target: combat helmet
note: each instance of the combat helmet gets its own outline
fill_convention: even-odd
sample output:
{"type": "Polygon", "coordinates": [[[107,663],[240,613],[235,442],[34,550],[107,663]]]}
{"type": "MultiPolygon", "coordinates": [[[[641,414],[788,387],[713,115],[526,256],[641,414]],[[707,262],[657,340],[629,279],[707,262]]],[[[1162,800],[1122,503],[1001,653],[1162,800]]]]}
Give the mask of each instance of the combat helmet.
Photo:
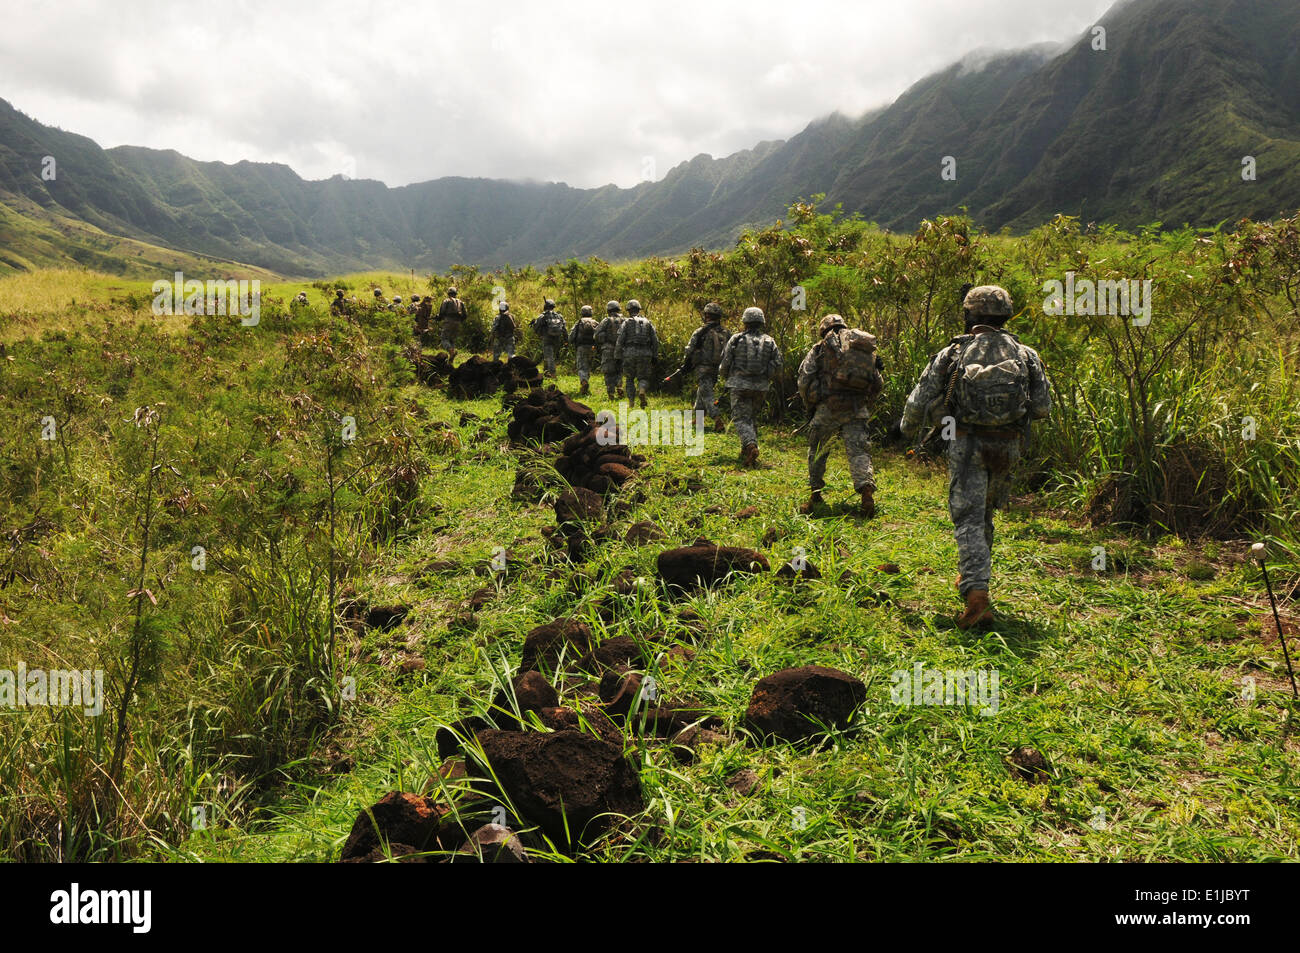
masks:
{"type": "Polygon", "coordinates": [[[765,322],[765,317],[763,311],[757,307],[749,307],[743,312],[742,321],[745,325],[763,325],[765,322]]]}
{"type": "Polygon", "coordinates": [[[723,308],[716,302],[710,302],[703,306],[703,314],[706,321],[720,321],[724,314],[723,308]]]}
{"type": "Polygon", "coordinates": [[[627,309],[630,314],[638,314],[642,309],[638,299],[630,299],[627,304],[627,309]]]}
{"type": "Polygon", "coordinates": [[[606,305],[607,314],[611,315],[620,313],[622,309],[619,302],[611,300],[606,305]]]}
{"type": "Polygon", "coordinates": [[[847,324],[842,316],[838,314],[833,313],[827,315],[822,318],[819,324],[819,337],[825,337],[832,329],[842,328],[846,328],[847,324]]]}
{"type": "Polygon", "coordinates": [[[507,301],[503,300],[498,303],[498,311],[503,313],[509,310],[509,305],[507,301]]]}
{"type": "Polygon", "coordinates": [[[594,312],[592,306],[588,305],[583,305],[581,309],[581,316],[588,317],[592,316],[594,312]]]}
{"type": "Polygon", "coordinates": [[[554,300],[547,298],[544,301],[544,310],[552,310],[557,306],[554,300]]]}
{"type": "Polygon", "coordinates": [[[1013,302],[1008,292],[1000,286],[992,285],[973,287],[967,294],[963,302],[963,309],[973,316],[1007,318],[1013,314],[1013,302]]]}

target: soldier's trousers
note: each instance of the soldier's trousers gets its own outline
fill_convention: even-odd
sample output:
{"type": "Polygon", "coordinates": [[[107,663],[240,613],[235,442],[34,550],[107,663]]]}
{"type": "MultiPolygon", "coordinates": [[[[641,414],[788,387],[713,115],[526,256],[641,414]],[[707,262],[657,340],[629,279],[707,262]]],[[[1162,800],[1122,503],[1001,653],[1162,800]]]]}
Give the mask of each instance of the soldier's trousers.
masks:
{"type": "Polygon", "coordinates": [[[544,374],[555,375],[557,371],[556,364],[556,356],[561,343],[545,337],[542,342],[544,367],[544,374]]]}
{"type": "Polygon", "coordinates": [[[833,414],[826,404],[821,404],[809,424],[808,470],[810,489],[819,492],[825,485],[825,474],[834,438],[837,434],[842,437],[847,454],[850,474],[855,492],[875,491],[874,471],[869,452],[869,443],[866,418],[833,414]]]}
{"type": "Polygon", "coordinates": [[[588,381],[590,376],[592,362],[594,354],[594,349],[588,346],[578,345],[575,350],[575,360],[576,370],[580,381],[588,381]]]}
{"type": "Polygon", "coordinates": [[[949,445],[949,508],[957,544],[962,596],[972,589],[988,590],[991,571],[991,552],[994,538],[993,515],[995,508],[1006,507],[1010,494],[1012,472],[1021,455],[1021,440],[959,435],[949,445]]]}
{"type": "Polygon", "coordinates": [[[757,442],[756,418],[766,398],[766,391],[733,388],[729,390],[732,415],[732,424],[743,449],[746,445],[757,442]]]}
{"type": "Polygon", "coordinates": [[[611,357],[602,357],[601,368],[608,396],[612,398],[620,384],[621,372],[619,362],[611,357]]]}
{"type": "Polygon", "coordinates": [[[715,402],[715,389],[718,372],[718,367],[701,367],[696,370],[697,387],[693,409],[704,411],[710,419],[716,419],[721,415],[721,411],[715,402]]]}
{"type": "Polygon", "coordinates": [[[460,322],[456,322],[444,320],[442,325],[440,347],[445,350],[450,351],[455,349],[460,329],[460,322]]]}
{"type": "Polygon", "coordinates": [[[493,348],[493,361],[499,360],[503,352],[509,358],[513,358],[515,354],[514,336],[507,337],[495,338],[493,348]]]}
{"type": "Polygon", "coordinates": [[[651,375],[653,371],[653,358],[636,356],[629,357],[625,356],[622,362],[626,386],[625,393],[629,400],[638,393],[645,393],[648,389],[651,375]]]}

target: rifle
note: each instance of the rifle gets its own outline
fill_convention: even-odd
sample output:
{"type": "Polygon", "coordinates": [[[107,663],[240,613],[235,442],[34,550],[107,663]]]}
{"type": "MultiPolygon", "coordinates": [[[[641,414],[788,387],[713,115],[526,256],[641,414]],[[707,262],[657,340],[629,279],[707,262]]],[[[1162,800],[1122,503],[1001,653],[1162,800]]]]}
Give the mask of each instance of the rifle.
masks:
{"type": "Polygon", "coordinates": [[[663,380],[664,385],[672,383],[678,377],[690,369],[690,365],[689,362],[684,364],[663,380]]]}

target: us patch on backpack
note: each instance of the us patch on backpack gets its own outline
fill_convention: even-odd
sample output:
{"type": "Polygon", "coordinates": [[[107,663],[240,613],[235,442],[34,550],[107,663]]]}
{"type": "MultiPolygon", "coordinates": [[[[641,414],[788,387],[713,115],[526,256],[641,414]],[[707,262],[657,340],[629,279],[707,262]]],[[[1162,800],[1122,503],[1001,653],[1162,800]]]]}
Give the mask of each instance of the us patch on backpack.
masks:
{"type": "Polygon", "coordinates": [[[877,366],[875,336],[858,329],[845,329],[828,335],[825,342],[829,366],[829,382],[831,393],[848,393],[873,398],[883,390],[884,380],[877,366]]]}
{"type": "Polygon", "coordinates": [[[1028,367],[1022,357],[1019,345],[1011,335],[1004,333],[983,333],[976,336],[960,354],[953,396],[953,411],[958,421],[967,425],[983,427],[1007,427],[1021,423],[1027,414],[1029,387],[1028,367]]]}

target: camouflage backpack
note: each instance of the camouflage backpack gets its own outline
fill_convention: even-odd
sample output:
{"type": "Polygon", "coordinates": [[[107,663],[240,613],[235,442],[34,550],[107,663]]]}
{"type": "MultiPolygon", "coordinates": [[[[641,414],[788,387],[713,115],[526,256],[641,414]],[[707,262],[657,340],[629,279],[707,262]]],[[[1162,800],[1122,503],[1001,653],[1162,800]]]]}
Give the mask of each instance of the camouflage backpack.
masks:
{"type": "Polygon", "coordinates": [[[563,340],[565,332],[563,317],[557,311],[549,311],[542,315],[540,321],[542,333],[547,337],[556,340],[563,340]]]}
{"type": "Polygon", "coordinates": [[[876,341],[874,335],[858,329],[844,328],[826,335],[823,342],[826,359],[824,372],[827,393],[851,394],[871,399],[879,395],[884,386],[883,376],[877,366],[876,341]]]}
{"type": "Polygon", "coordinates": [[[959,423],[974,427],[1005,428],[1022,423],[1027,413],[1029,390],[1029,371],[1016,338],[1007,331],[979,333],[963,346],[956,359],[950,386],[950,410],[959,423]]]}
{"type": "Polygon", "coordinates": [[[493,324],[493,331],[496,336],[501,338],[514,336],[517,330],[513,317],[508,311],[499,312],[493,324]]]}
{"type": "Polygon", "coordinates": [[[737,375],[759,377],[766,376],[772,353],[776,348],[774,340],[765,334],[742,333],[736,342],[732,360],[732,373],[737,375]]]}
{"type": "Polygon", "coordinates": [[[698,346],[694,354],[696,367],[717,367],[721,360],[726,343],[731,335],[719,324],[713,324],[705,327],[698,346]]]}
{"type": "Polygon", "coordinates": [[[589,347],[594,346],[595,340],[595,332],[597,325],[593,319],[584,317],[580,319],[577,326],[576,343],[578,347],[589,347]]]}
{"type": "Polygon", "coordinates": [[[649,320],[643,317],[637,316],[627,319],[627,334],[624,344],[624,348],[649,348],[652,343],[651,326],[649,320]]]}

